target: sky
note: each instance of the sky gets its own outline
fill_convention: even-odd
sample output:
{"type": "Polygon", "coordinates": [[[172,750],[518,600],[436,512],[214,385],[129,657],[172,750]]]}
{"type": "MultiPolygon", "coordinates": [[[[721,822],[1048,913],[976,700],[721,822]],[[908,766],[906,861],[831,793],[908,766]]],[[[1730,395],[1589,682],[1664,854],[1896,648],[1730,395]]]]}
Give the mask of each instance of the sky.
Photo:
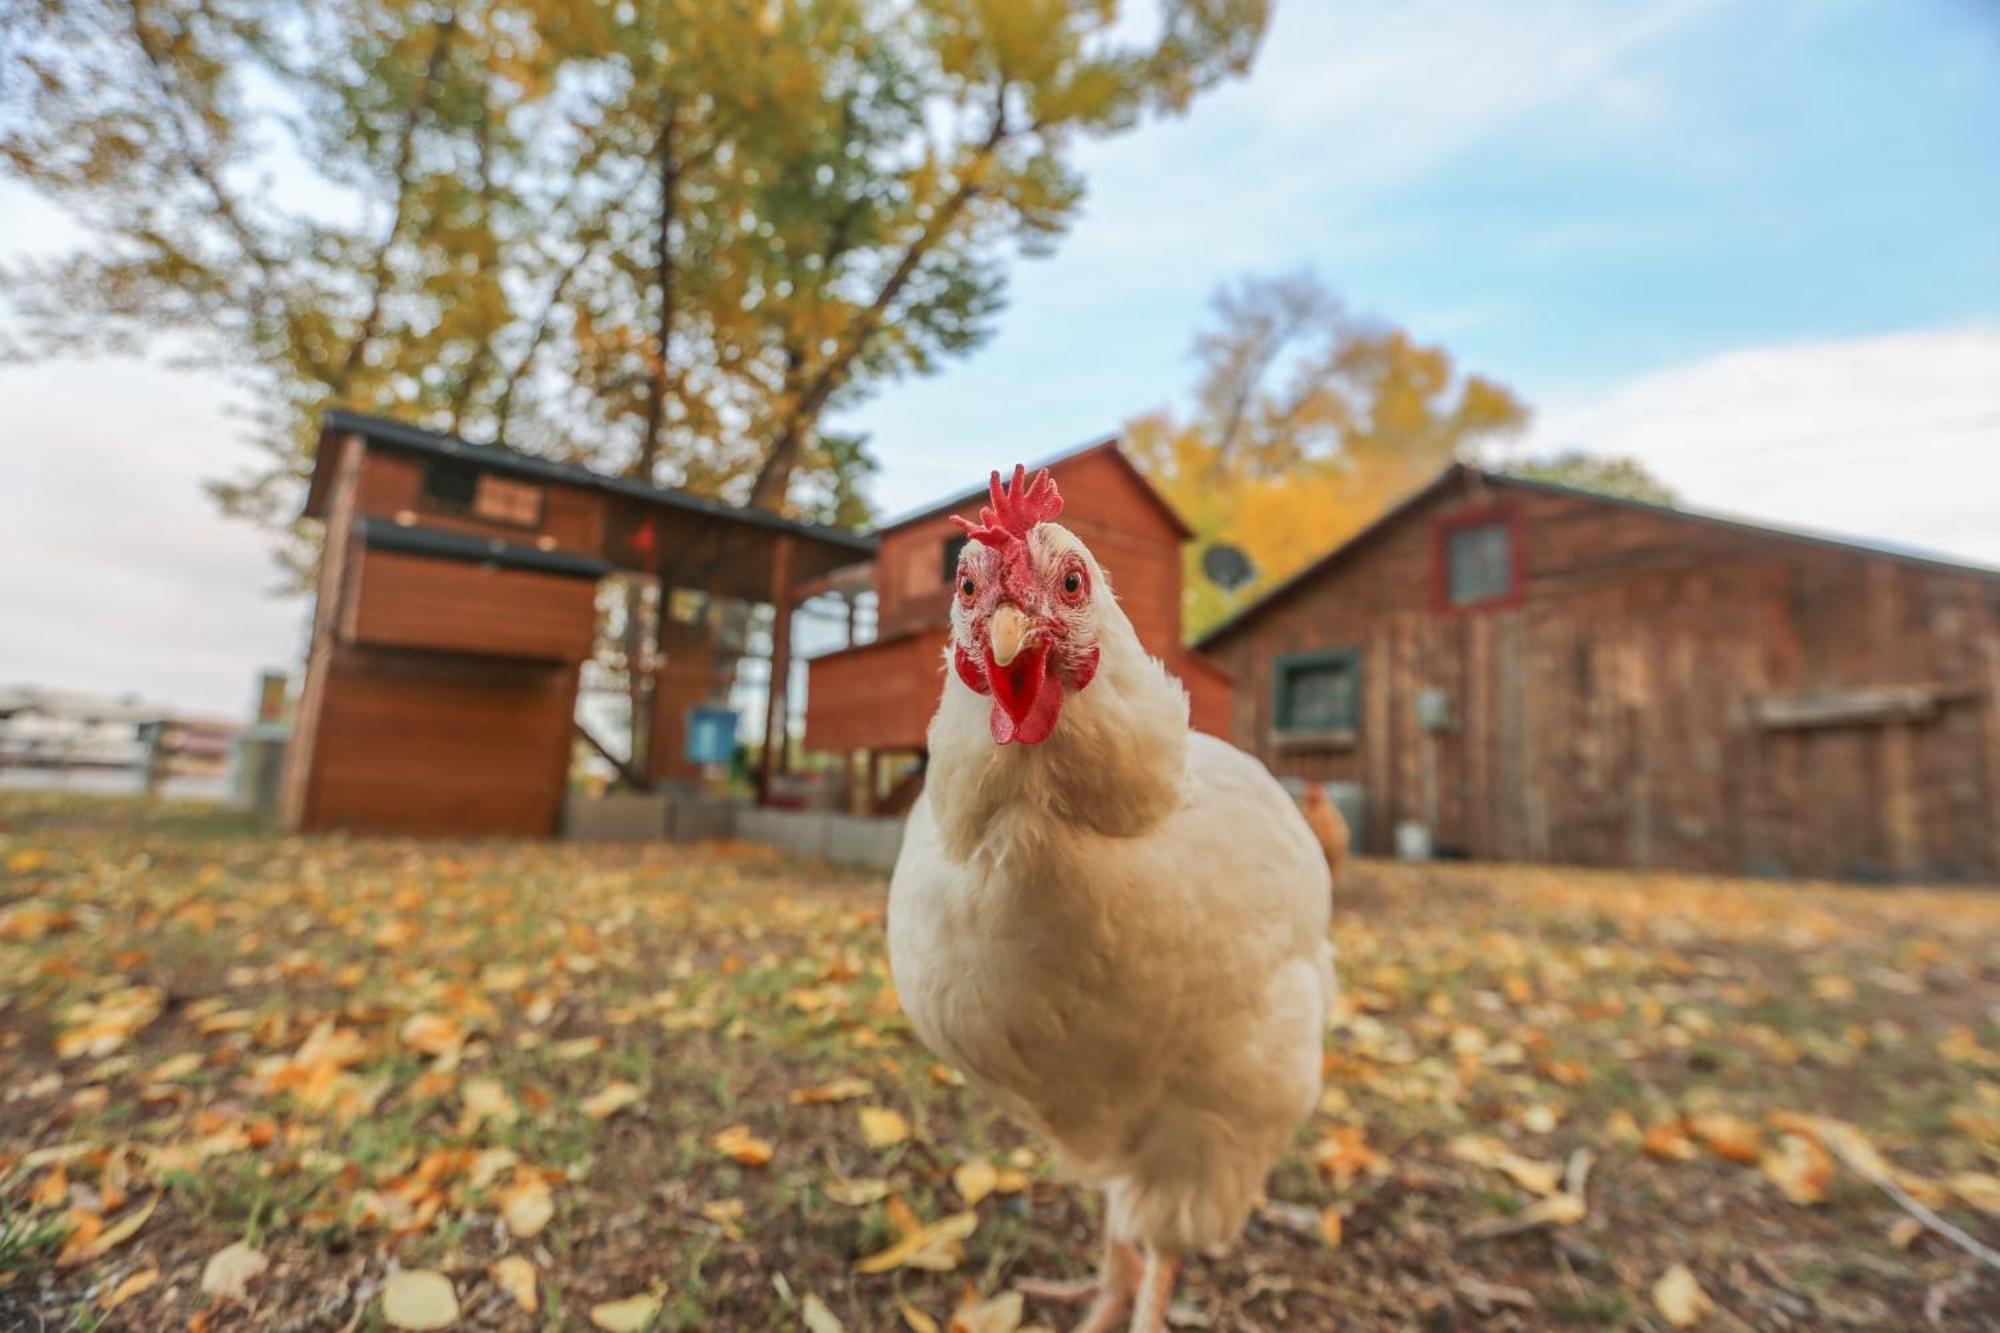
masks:
{"type": "MultiPolygon", "coordinates": [[[[1104,436],[1136,412],[1185,403],[1194,375],[1188,348],[1216,284],[1245,273],[1314,268],[1360,314],[1392,320],[1522,395],[1536,415],[1516,454],[1575,448],[1638,458],[1693,506],[2000,564],[2000,133],[2000,5],[1973,0],[1283,0],[1253,76],[1200,99],[1188,115],[1081,149],[1090,192],[1082,216],[1054,257],[1019,262],[992,342],[935,377],[893,386],[832,424],[867,432],[882,466],[874,497],[885,514],[913,508],[994,468],[1104,436]]],[[[228,386],[141,360],[95,358],[0,370],[0,680],[139,694],[206,711],[241,714],[258,668],[295,666],[302,654],[304,603],[266,596],[276,577],[259,533],[217,517],[199,485],[245,458],[228,386]]],[[[59,216],[14,186],[0,184],[0,256],[47,252],[69,236],[59,216]]]]}

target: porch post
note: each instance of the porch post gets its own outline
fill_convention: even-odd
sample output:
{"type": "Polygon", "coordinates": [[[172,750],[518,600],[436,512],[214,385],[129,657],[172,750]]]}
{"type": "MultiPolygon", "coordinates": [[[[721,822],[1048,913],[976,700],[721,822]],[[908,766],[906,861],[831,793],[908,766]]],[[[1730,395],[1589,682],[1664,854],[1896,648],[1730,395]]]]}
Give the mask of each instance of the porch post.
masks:
{"type": "Polygon", "coordinates": [[[793,538],[787,533],[777,538],[773,546],[771,597],[774,613],[764,749],[759,787],[760,800],[768,803],[773,778],[784,770],[785,752],[788,747],[786,698],[789,670],[792,607],[791,573],[793,538]]]}

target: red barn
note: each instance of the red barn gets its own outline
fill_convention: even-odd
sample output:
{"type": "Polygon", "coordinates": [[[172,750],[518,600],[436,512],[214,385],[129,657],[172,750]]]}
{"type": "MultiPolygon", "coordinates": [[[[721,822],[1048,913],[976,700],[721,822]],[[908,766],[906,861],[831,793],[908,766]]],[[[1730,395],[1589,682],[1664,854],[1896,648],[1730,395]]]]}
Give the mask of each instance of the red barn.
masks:
{"type": "Polygon", "coordinates": [[[1454,466],[1378,521],[1199,640],[1238,680],[1231,737],[1283,776],[1357,784],[1365,810],[1359,843],[1373,853],[1392,849],[1400,826],[1418,825],[1441,852],[1482,858],[1871,878],[2000,878],[2000,572],[1454,466]]]}
{"type": "MultiPolygon", "coordinates": [[[[939,696],[955,566],[964,536],[950,520],[953,514],[975,519],[988,491],[982,484],[883,526],[866,580],[878,597],[878,636],[872,641],[818,657],[809,664],[805,741],[810,750],[851,754],[921,753],[939,696]]],[[[1182,548],[1192,531],[1111,438],[1039,464],[1048,468],[1063,493],[1062,522],[1092,548],[1142,641],[1180,678],[1189,691],[1193,724],[1199,729],[1222,735],[1228,725],[1230,681],[1214,664],[1185,649],[1182,628],[1182,548]]]]}

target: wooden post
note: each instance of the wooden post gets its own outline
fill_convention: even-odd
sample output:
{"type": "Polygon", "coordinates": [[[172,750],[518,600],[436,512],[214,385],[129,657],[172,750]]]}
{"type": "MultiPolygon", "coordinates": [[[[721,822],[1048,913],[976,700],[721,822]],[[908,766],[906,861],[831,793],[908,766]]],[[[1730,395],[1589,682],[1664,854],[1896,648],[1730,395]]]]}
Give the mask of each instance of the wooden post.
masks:
{"type": "Polygon", "coordinates": [[[1985,769],[1990,860],[1986,870],[1989,876],[2000,877],[2000,633],[1996,633],[1985,645],[1987,687],[1983,704],[1984,737],[1987,751],[1985,769]]]}
{"type": "Polygon", "coordinates": [[[787,739],[786,697],[790,662],[792,537],[787,534],[776,539],[773,549],[770,599],[774,609],[764,750],[761,767],[760,799],[768,803],[773,779],[783,771],[787,739]]]}
{"type": "Polygon", "coordinates": [[[1891,869],[1900,880],[1913,877],[1921,867],[1922,855],[1919,805],[1920,794],[1916,786],[1913,755],[1915,721],[1891,718],[1882,728],[1883,819],[1885,823],[1891,869]]]}

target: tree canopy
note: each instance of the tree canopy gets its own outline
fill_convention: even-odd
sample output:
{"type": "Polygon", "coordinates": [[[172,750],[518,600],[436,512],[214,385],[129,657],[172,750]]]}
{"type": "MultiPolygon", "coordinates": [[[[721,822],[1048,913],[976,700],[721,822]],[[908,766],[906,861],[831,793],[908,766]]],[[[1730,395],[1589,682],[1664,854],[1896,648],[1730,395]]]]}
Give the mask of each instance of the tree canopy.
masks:
{"type": "MultiPolygon", "coordinates": [[[[853,521],[867,461],[859,440],[821,439],[821,418],[901,376],[926,373],[980,345],[1004,296],[1008,254],[1047,252],[1074,218],[1083,190],[1076,145],[1185,108],[1204,90],[1247,69],[1266,26],[1269,0],[1165,0],[1152,32],[1138,37],[1109,0],[0,0],[14,56],[0,80],[0,168],[61,206],[89,237],[75,251],[0,273],[16,318],[12,355],[158,346],[237,376],[255,421],[255,463],[214,488],[227,511],[289,528],[321,409],[334,401],[774,508],[803,506],[853,521]]],[[[285,556],[301,572],[312,553],[295,531],[285,556]]]]}
{"type": "Polygon", "coordinates": [[[1316,275],[1302,273],[1245,277],[1218,289],[1211,320],[1194,341],[1199,375],[1191,410],[1184,418],[1164,409],[1127,422],[1125,443],[1197,530],[1187,556],[1184,623],[1191,635],[1216,622],[1237,605],[1351,535],[1453,459],[1518,432],[1528,420],[1528,410],[1508,389],[1486,378],[1461,373],[1447,352],[1387,323],[1354,317],[1316,275]],[[1216,542],[1235,545],[1249,555],[1259,577],[1234,593],[1219,589],[1200,572],[1200,555],[1216,542]]]}

